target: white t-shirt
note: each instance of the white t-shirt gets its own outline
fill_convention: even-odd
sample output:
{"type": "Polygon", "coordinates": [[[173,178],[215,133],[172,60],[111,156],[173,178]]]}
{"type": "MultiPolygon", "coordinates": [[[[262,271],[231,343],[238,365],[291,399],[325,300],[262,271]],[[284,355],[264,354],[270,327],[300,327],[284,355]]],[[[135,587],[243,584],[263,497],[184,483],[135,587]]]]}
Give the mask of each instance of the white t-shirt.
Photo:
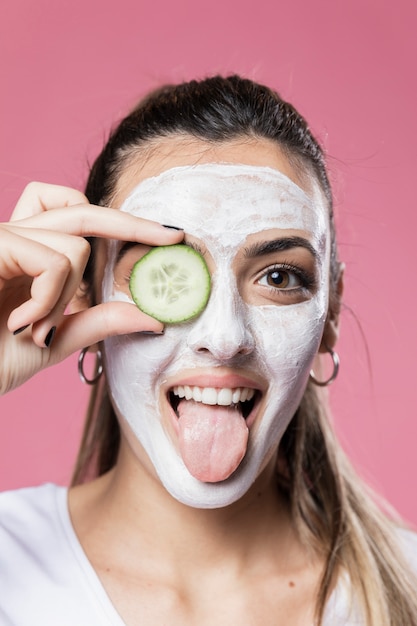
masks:
{"type": "MultiPolygon", "coordinates": [[[[23,489],[0,494],[0,626],[126,626],[112,604],[99,579],[78,541],[70,520],[67,504],[67,488],[48,484],[41,487],[23,489]]],[[[342,580],[329,600],[324,621],[325,626],[356,626],[363,623],[350,604],[348,586],[342,580]]],[[[417,571],[417,536],[406,532],[407,554],[411,553],[417,571]]]]}

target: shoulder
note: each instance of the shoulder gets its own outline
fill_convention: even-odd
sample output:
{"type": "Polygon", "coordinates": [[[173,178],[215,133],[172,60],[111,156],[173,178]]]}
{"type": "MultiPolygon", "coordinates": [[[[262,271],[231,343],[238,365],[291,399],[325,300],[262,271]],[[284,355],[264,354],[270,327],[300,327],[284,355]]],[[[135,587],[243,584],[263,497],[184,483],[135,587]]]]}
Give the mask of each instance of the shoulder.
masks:
{"type": "Polygon", "coordinates": [[[97,577],[93,573],[71,527],[67,503],[67,488],[48,484],[38,487],[0,493],[0,622],[1,626],[29,625],[35,622],[44,626],[72,626],[76,624],[106,624],[110,623],[105,610],[109,603],[100,587],[97,577]]]}
{"type": "Polygon", "coordinates": [[[13,490],[0,492],[0,512],[11,510],[20,506],[24,507],[43,503],[44,502],[55,498],[57,493],[67,492],[67,488],[50,483],[47,483],[39,486],[21,488],[13,490]]]}
{"type": "Polygon", "coordinates": [[[43,589],[49,586],[54,559],[60,560],[59,552],[62,548],[62,543],[57,503],[60,497],[65,500],[65,489],[52,485],[45,485],[40,487],[4,492],[0,494],[0,588],[2,592],[0,599],[0,615],[2,624],[27,624],[28,613],[39,610],[36,603],[32,603],[32,598],[44,596],[43,589]],[[24,602],[15,600],[18,598],[25,599],[24,602]]]}
{"type": "Polygon", "coordinates": [[[41,486],[14,490],[0,493],[0,534],[10,533],[15,536],[22,532],[26,535],[41,531],[42,527],[54,525],[57,522],[59,503],[66,500],[66,488],[57,486],[52,484],[46,484],[41,486]]]}
{"type": "MultiPolygon", "coordinates": [[[[342,572],[335,589],[330,597],[326,607],[323,623],[323,626],[365,626],[365,621],[360,607],[352,588],[349,577],[346,572],[342,572]]],[[[417,574],[417,533],[409,529],[396,527],[394,536],[398,544],[399,552],[402,554],[412,570],[417,574]]]]}
{"type": "Polygon", "coordinates": [[[0,493],[0,579],[4,574],[12,575],[12,570],[37,561],[40,553],[45,553],[46,546],[52,547],[57,537],[60,533],[60,522],[59,507],[66,502],[66,489],[52,484],[48,484],[38,487],[21,489],[0,493]]]}

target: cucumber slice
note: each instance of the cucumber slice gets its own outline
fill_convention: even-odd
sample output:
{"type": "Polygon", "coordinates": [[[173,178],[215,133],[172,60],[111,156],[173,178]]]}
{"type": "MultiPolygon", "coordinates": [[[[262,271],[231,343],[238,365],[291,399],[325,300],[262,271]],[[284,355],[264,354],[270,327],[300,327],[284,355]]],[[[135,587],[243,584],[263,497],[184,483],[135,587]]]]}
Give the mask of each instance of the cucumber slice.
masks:
{"type": "Polygon", "coordinates": [[[201,255],[189,246],[182,244],[167,246],[154,247],[134,265],[131,275],[129,285],[133,300],[140,310],[162,322],[174,324],[184,322],[200,314],[206,306],[210,294],[211,280],[207,266],[201,255]]]}

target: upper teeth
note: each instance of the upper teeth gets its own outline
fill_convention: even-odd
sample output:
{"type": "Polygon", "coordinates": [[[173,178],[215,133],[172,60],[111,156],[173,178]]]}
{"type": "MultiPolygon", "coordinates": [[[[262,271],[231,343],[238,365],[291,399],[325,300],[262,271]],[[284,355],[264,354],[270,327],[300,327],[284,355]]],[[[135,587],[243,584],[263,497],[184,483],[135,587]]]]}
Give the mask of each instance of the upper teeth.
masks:
{"type": "Polygon", "coordinates": [[[228,406],[234,404],[247,401],[252,399],[255,393],[254,388],[235,388],[237,389],[223,388],[219,389],[207,387],[206,388],[186,386],[175,386],[172,391],[176,395],[187,400],[193,400],[197,402],[202,402],[203,404],[228,406]]]}

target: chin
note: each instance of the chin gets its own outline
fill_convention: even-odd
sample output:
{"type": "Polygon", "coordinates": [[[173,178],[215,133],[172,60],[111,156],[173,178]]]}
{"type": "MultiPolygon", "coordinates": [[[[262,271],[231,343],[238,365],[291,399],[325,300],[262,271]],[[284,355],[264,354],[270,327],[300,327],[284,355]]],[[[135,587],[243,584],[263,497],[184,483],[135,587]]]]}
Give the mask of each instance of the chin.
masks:
{"type": "MultiPolygon", "coordinates": [[[[217,482],[203,482],[195,478],[190,474],[185,466],[178,467],[175,480],[164,472],[159,477],[165,490],[177,501],[187,506],[200,509],[214,509],[227,507],[241,499],[249,490],[260,473],[262,468],[257,469],[254,458],[245,458],[235,472],[227,479],[217,482]]],[[[181,461],[178,457],[178,466],[181,461]]]]}

